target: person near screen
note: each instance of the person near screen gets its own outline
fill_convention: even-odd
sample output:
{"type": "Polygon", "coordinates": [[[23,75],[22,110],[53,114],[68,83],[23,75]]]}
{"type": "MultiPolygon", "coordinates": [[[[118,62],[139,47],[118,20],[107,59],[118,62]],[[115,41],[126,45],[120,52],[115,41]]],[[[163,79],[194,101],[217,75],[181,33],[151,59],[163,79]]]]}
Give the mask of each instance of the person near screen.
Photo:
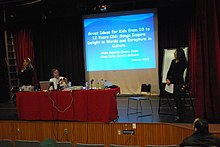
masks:
{"type": "Polygon", "coordinates": [[[174,91],[173,89],[174,99],[176,104],[177,112],[177,120],[180,120],[182,117],[184,109],[183,110],[183,105],[181,99],[181,91],[184,85],[184,80],[183,76],[184,72],[187,67],[187,62],[184,50],[180,48],[179,48],[175,50],[174,54],[174,58],[171,62],[171,64],[168,71],[166,79],[166,83],[167,85],[174,84],[174,91]]]}
{"type": "Polygon", "coordinates": [[[193,123],[193,127],[194,133],[190,136],[187,137],[180,143],[180,147],[189,146],[203,146],[208,147],[213,146],[220,147],[220,139],[216,136],[213,134],[209,132],[209,128],[208,123],[205,119],[201,118],[196,118],[193,123]]]}
{"type": "Polygon", "coordinates": [[[23,64],[20,70],[19,71],[19,82],[20,86],[26,86],[33,85],[33,77],[34,69],[32,65],[31,60],[30,58],[26,58],[23,60],[23,64]]]}
{"type": "Polygon", "coordinates": [[[68,79],[66,77],[60,76],[60,73],[58,69],[54,68],[55,69],[52,69],[51,73],[52,77],[49,81],[53,84],[53,88],[55,88],[52,90],[61,90],[67,88],[68,84],[67,86],[68,79]]]}

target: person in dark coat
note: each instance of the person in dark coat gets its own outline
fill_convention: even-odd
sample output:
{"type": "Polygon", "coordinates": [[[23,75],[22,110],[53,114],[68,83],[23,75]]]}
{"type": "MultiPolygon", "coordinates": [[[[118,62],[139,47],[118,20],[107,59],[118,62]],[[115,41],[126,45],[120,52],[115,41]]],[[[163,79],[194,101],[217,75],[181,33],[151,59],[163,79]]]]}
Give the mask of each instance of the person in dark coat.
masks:
{"type": "Polygon", "coordinates": [[[172,61],[168,71],[166,79],[166,83],[167,85],[174,84],[174,99],[176,104],[177,112],[179,118],[177,119],[181,119],[182,118],[183,110],[183,105],[181,99],[181,92],[183,87],[185,83],[184,84],[184,79],[183,75],[185,70],[187,67],[187,62],[184,50],[180,48],[178,48],[174,53],[174,59],[172,61]]]}
{"type": "Polygon", "coordinates": [[[20,70],[19,71],[19,80],[20,86],[24,86],[33,85],[33,77],[34,69],[32,65],[31,60],[30,58],[26,58],[23,60],[23,64],[20,70]]]}
{"type": "Polygon", "coordinates": [[[208,122],[204,119],[200,118],[196,118],[193,123],[193,126],[194,132],[191,136],[187,137],[181,142],[180,147],[192,146],[207,147],[215,146],[216,147],[220,147],[220,139],[216,136],[209,132],[208,122]]]}

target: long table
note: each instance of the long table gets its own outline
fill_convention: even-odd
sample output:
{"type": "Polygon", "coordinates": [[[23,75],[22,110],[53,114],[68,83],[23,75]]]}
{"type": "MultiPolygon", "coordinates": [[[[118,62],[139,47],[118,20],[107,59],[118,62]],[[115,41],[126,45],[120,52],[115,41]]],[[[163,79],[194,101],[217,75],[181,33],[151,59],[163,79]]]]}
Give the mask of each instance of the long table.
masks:
{"type": "Polygon", "coordinates": [[[105,122],[107,123],[116,120],[118,117],[118,113],[116,97],[119,92],[120,94],[120,88],[113,88],[115,89],[97,90],[83,90],[61,91],[49,91],[45,92],[41,91],[31,92],[18,92],[16,95],[16,101],[18,116],[19,120],[63,120],[68,121],[91,122],[105,122]]]}

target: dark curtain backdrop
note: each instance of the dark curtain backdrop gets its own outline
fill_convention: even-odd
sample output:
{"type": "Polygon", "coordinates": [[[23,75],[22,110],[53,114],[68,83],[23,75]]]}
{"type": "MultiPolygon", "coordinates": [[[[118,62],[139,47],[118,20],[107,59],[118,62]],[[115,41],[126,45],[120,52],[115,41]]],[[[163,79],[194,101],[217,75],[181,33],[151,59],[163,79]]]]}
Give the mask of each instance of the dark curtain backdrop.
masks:
{"type": "Polygon", "coordinates": [[[54,68],[59,68],[61,76],[67,77],[72,83],[72,85],[84,85],[85,80],[84,59],[82,37],[83,39],[82,32],[82,22],[81,17],[73,17],[71,18],[60,18],[53,20],[43,21],[37,24],[33,27],[34,37],[34,46],[36,58],[36,62],[38,69],[38,74],[39,80],[48,80],[51,76],[51,70],[54,68]]]}
{"type": "MultiPolygon", "coordinates": [[[[38,23],[33,27],[34,39],[34,46],[36,58],[36,62],[38,69],[38,74],[39,80],[48,80],[50,77],[50,72],[52,68],[58,68],[61,72],[61,74],[65,76],[72,81],[74,85],[80,84],[84,84],[85,78],[83,47],[82,22],[81,17],[73,17],[71,18],[65,18],[57,20],[48,20],[38,23]]],[[[193,9],[193,6],[186,6],[182,7],[178,6],[179,7],[172,7],[172,10],[170,7],[158,8],[158,28],[159,50],[159,77],[161,82],[161,73],[163,53],[163,49],[166,48],[188,46],[188,35],[187,28],[189,21],[189,19],[193,9]]]]}
{"type": "Polygon", "coordinates": [[[194,6],[193,4],[189,6],[179,6],[170,8],[170,7],[159,8],[158,11],[158,31],[159,51],[159,58],[158,56],[159,62],[159,69],[160,89],[160,94],[163,95],[165,84],[162,84],[162,77],[161,75],[162,71],[163,57],[163,53],[164,49],[170,48],[181,47],[187,47],[188,45],[188,25],[190,22],[191,15],[193,15],[194,11],[194,6]]]}
{"type": "Polygon", "coordinates": [[[31,29],[29,28],[22,29],[20,28],[21,29],[16,29],[14,32],[16,56],[17,61],[18,69],[22,68],[24,58],[30,58],[32,63],[35,70],[34,71],[33,81],[33,85],[36,85],[37,83],[37,69],[35,65],[35,58],[33,44],[33,38],[31,29]]]}
{"type": "Polygon", "coordinates": [[[212,122],[220,122],[220,78],[219,79],[220,73],[220,57],[219,30],[220,22],[219,15],[220,4],[219,0],[196,0],[196,11],[194,19],[192,19],[190,30],[190,42],[189,40],[190,46],[190,58],[191,62],[190,67],[190,80],[192,84],[191,87],[191,91],[195,96],[195,101],[196,117],[203,117],[212,122]]]}
{"type": "Polygon", "coordinates": [[[7,65],[5,61],[6,55],[5,48],[4,39],[4,35],[3,30],[1,30],[0,37],[0,73],[1,77],[0,80],[0,102],[4,102],[9,100],[10,99],[9,92],[9,88],[8,84],[9,86],[8,76],[7,69],[7,65]]]}
{"type": "MultiPolygon", "coordinates": [[[[85,80],[84,57],[83,48],[82,21],[80,16],[73,16],[75,17],[61,18],[57,18],[53,20],[47,19],[44,21],[37,21],[33,23],[20,24],[19,26],[30,28],[33,36],[33,44],[35,60],[34,61],[36,66],[38,81],[43,80],[48,80],[51,76],[50,72],[52,68],[57,68],[61,71],[61,75],[65,76],[75,85],[80,85],[84,84],[85,80]]],[[[188,19],[191,15],[193,6],[186,6],[182,7],[178,6],[179,7],[168,7],[158,8],[158,28],[159,50],[159,78],[161,84],[161,72],[163,57],[163,49],[168,48],[184,46],[188,46],[188,38],[187,25],[189,21],[188,19]]]]}
{"type": "MultiPolygon", "coordinates": [[[[34,46],[36,57],[36,61],[38,69],[38,75],[40,80],[47,80],[50,76],[50,72],[52,68],[58,68],[61,72],[61,74],[65,76],[69,79],[75,84],[84,84],[85,79],[84,74],[84,61],[83,48],[82,21],[80,17],[75,17],[71,18],[64,18],[57,21],[53,20],[43,22],[36,24],[33,30],[34,34],[34,46]]],[[[185,7],[174,7],[171,9],[170,7],[160,8],[158,10],[158,25],[159,53],[159,76],[161,75],[161,71],[163,54],[163,49],[166,48],[188,46],[188,38],[187,25],[189,21],[190,16],[192,12],[192,6],[188,7],[184,6],[185,7]]]]}

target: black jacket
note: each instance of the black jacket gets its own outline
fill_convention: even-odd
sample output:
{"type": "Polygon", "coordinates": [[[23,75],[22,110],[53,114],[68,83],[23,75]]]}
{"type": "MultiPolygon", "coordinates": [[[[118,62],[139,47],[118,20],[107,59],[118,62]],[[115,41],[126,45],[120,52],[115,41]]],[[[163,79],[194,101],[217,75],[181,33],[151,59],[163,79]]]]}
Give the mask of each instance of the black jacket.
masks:
{"type": "Polygon", "coordinates": [[[185,84],[184,83],[183,75],[185,70],[187,66],[187,62],[177,62],[176,64],[175,60],[177,59],[173,59],[169,68],[167,75],[167,79],[169,79],[172,84],[181,85],[185,84]]]}
{"type": "Polygon", "coordinates": [[[189,146],[195,146],[199,147],[197,146],[204,147],[212,147],[210,146],[220,147],[220,139],[214,135],[210,133],[204,133],[194,132],[192,135],[184,139],[180,145],[180,147],[189,146]]]}
{"type": "Polygon", "coordinates": [[[22,72],[20,70],[19,74],[19,78],[20,86],[25,85],[33,85],[32,79],[33,75],[33,73],[34,69],[32,68],[28,68],[22,72]]]}

